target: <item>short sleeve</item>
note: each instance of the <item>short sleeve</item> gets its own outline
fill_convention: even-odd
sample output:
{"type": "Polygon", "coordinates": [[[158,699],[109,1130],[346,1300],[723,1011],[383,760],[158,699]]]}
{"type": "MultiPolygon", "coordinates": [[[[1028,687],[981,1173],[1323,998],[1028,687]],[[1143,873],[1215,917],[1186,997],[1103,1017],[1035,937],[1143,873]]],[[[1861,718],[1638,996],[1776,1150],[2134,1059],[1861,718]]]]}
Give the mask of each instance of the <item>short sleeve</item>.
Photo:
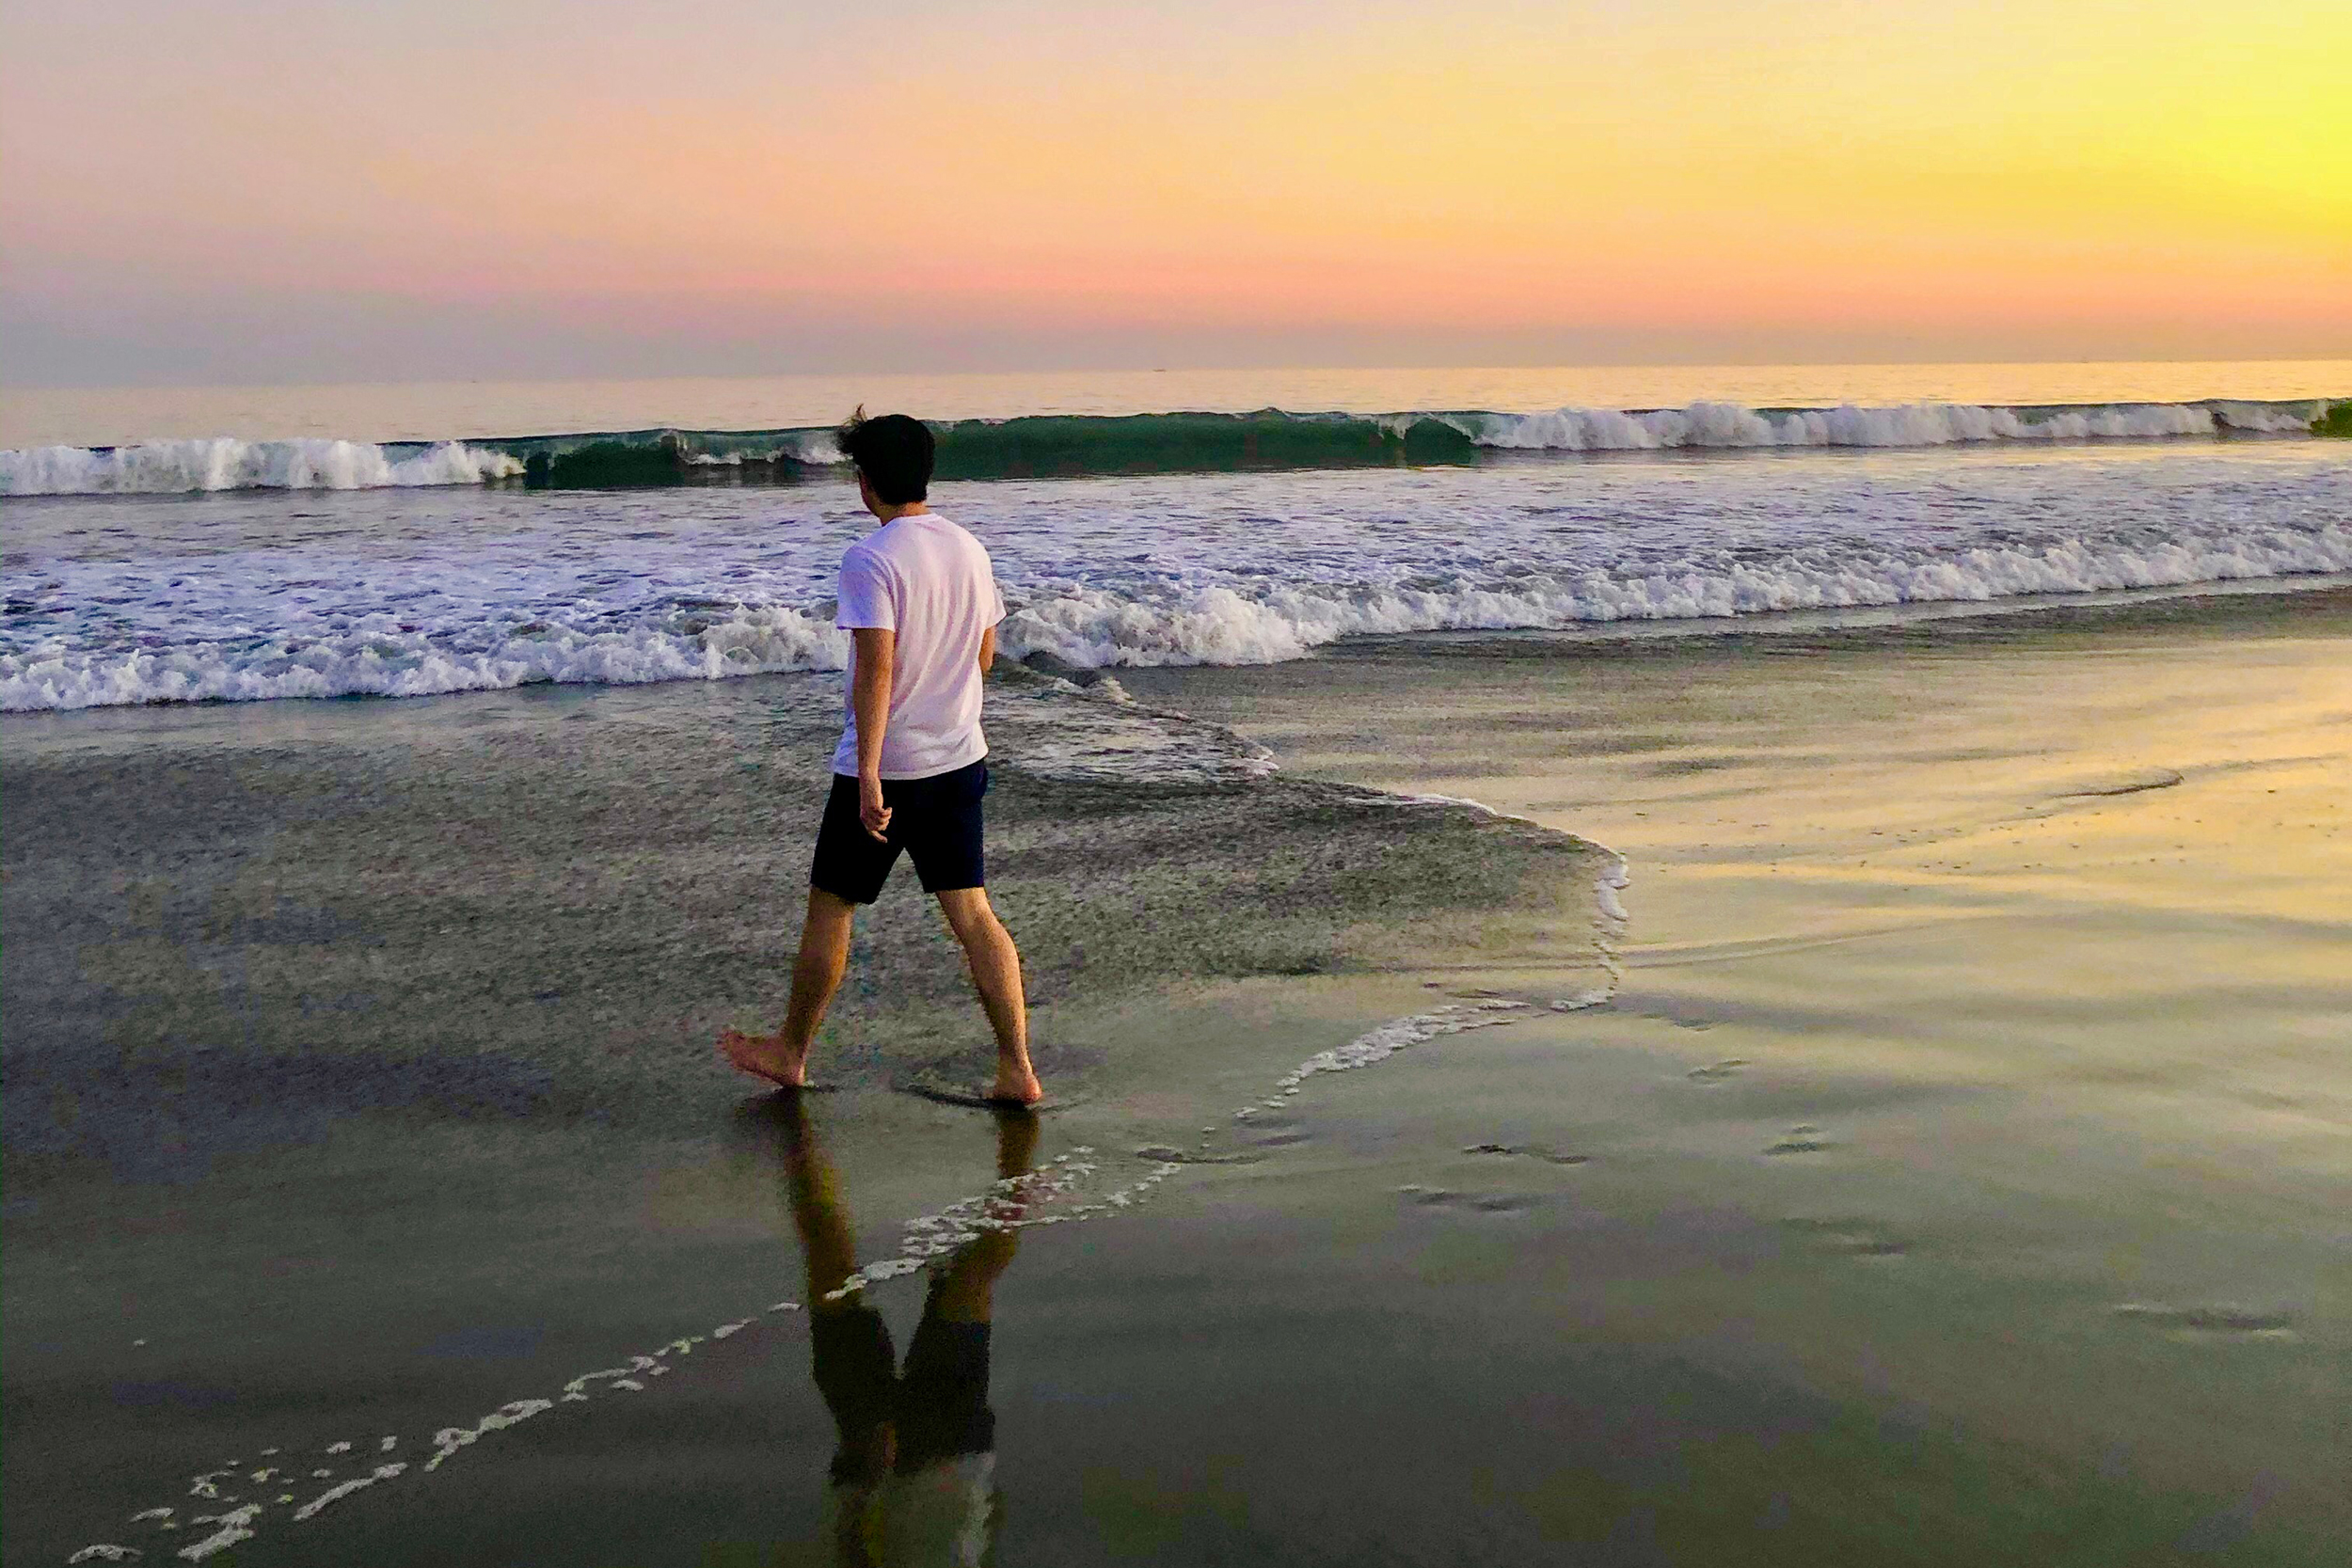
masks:
{"type": "Polygon", "coordinates": [[[837,596],[836,626],[843,628],[869,628],[897,629],[896,610],[886,569],[874,552],[855,546],[844,555],[837,596]]]}
{"type": "Polygon", "coordinates": [[[1006,619],[1008,611],[1001,586],[995,576],[992,560],[984,546],[978,546],[976,540],[975,552],[977,557],[979,575],[986,585],[986,592],[981,598],[985,608],[982,624],[983,629],[996,626],[1006,619]]]}

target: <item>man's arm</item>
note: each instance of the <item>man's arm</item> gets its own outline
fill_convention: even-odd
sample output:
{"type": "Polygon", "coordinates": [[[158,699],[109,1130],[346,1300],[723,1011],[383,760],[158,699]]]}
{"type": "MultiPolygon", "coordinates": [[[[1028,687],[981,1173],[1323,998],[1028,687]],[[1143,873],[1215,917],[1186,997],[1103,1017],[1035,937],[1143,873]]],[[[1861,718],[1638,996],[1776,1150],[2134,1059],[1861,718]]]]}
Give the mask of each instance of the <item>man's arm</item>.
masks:
{"type": "Polygon", "coordinates": [[[996,643],[996,627],[992,626],[984,630],[979,645],[977,659],[980,673],[984,679],[992,669],[995,658],[996,643]]]}
{"type": "Polygon", "coordinates": [[[889,628],[853,627],[854,667],[851,694],[858,741],[857,752],[861,819],[869,835],[882,840],[892,815],[883,801],[880,768],[895,669],[895,630],[889,628]]]}

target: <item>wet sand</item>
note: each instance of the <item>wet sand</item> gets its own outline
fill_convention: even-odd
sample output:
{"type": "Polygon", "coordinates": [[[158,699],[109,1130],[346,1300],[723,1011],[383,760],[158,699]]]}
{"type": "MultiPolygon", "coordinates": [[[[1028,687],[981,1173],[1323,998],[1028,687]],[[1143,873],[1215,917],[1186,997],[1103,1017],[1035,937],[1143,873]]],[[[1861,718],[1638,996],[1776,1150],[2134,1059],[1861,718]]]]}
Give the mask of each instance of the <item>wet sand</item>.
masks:
{"type": "MultiPolygon", "coordinates": [[[[789,1295],[771,1193],[744,1163],[733,1122],[753,1085],[719,1065],[711,1043],[723,1023],[770,1022],[781,1008],[838,685],[781,677],[699,688],[532,690],[413,703],[281,704],[12,719],[6,726],[8,1185],[5,1369],[10,1421],[6,1526],[10,1560],[111,1544],[175,1549],[202,1516],[263,1504],[246,1555],[319,1549],[276,1537],[295,1511],[383,1465],[427,1463],[439,1433],[789,1295]]],[[[997,902],[1024,943],[1041,1069],[1077,1109],[1054,1119],[1055,1153],[1100,1146],[1096,1187],[1130,1185],[1160,1164],[1131,1151],[1187,1140],[1309,1055],[1423,1003],[1416,982],[1381,975],[1439,927],[1453,949],[1538,957],[1580,986],[1604,982],[1587,906],[1607,854],[1545,830],[1314,782],[1264,781],[1247,746],[1019,675],[991,696],[999,780],[991,803],[997,902]]],[[[942,1059],[986,1063],[985,1033],[938,918],[903,871],[862,929],[817,1062],[858,1216],[887,1257],[898,1225],[972,1190],[961,1141],[973,1117],[894,1090],[942,1059]]],[[[354,1549],[413,1561],[397,1533],[354,1549]]]]}
{"type": "MultiPolygon", "coordinates": [[[[1286,775],[1119,791],[1007,729],[1001,900],[1046,994],[1040,1032],[1086,1101],[1044,1123],[1028,1217],[1089,1216],[1026,1229],[993,1287],[992,1465],[971,1521],[1000,1561],[2332,1562],[2352,1525],[2345,1496],[2352,886],[2352,606],[2326,594],[1863,633],[1666,643],[1359,645],[1298,666],[1123,675],[1130,689],[1273,745],[1286,775]],[[1376,804],[1343,785],[1469,796],[1612,846],[1631,861],[1622,926],[1597,901],[1606,856],[1465,810],[1376,804]],[[1280,1089],[1297,1065],[1412,1015],[1486,1024],[1280,1089]]],[[[213,1561],[834,1561],[825,1474],[839,1434],[810,1378],[809,1283],[773,1109],[710,1066],[698,1037],[755,1006],[790,936],[803,847],[756,771],[819,719],[745,682],[716,689],[450,699],[385,728],[379,705],[305,705],[8,725],[8,1559],[37,1561],[106,1541],[169,1557],[254,1498],[253,1534],[213,1561]],[[397,1462],[410,1466],[297,1520],[302,1503],[397,1462]],[[542,1400],[516,1426],[476,1428],[508,1400],[542,1400]]],[[[972,1028],[919,899],[883,909],[829,1047],[841,1087],[810,1107],[862,1262],[899,1257],[902,1224],[988,1188],[997,1129],[886,1086],[972,1028]]],[[[926,1293],[914,1274],[866,1289],[903,1349],[926,1293]]]]}
{"type": "MultiPolygon", "coordinates": [[[[1623,981],[1610,1008],[1565,1030],[1581,1048],[1666,1053],[1686,1067],[1634,1116],[1651,1153],[1722,1166],[1708,1212],[1779,1231],[1773,1253],[1822,1259],[1797,1304],[1762,1284],[1715,1307],[1802,1368],[1806,1386],[1887,1401],[1944,1428],[1977,1459],[2037,1457],[2042,1479],[2004,1488],[2004,1506],[2070,1518],[2050,1561],[2202,1549],[2223,1527],[2169,1537],[2152,1522],[2197,1498],[2233,1498],[2246,1560],[2298,1560],[2294,1542],[2352,1539],[2344,1489],[2352,1370],[2352,596],[2186,600],[1877,629],[1658,643],[1463,639],[1443,648],[1367,645],[1276,673],[1191,672],[1134,684],[1267,741],[1296,772],[1471,798],[1611,843],[1630,862],[1623,981]],[[2125,1472],[2140,1497],[2096,1501],[2125,1472]],[[1665,1107],[1704,1095],[1712,1114],[1665,1107]]],[[[1929,1482],[1909,1498],[1944,1515],[1945,1544],[1906,1547],[1904,1560],[1962,1560],[1959,1540],[1992,1524],[1929,1482]]]]}

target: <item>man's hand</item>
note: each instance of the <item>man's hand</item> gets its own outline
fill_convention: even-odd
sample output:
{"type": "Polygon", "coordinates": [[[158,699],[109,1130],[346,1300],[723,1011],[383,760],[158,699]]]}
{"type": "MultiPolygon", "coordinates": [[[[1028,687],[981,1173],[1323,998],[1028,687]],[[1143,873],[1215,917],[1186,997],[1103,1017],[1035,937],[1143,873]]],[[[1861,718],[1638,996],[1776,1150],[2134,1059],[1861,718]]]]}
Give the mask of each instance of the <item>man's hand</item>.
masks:
{"type": "Polygon", "coordinates": [[[884,803],[882,783],[878,773],[861,771],[859,780],[860,819],[866,832],[878,842],[886,842],[886,833],[892,816],[892,809],[884,803]]]}
{"type": "Polygon", "coordinates": [[[857,736],[860,819],[867,833],[879,842],[884,841],[892,814],[883,798],[880,769],[895,674],[896,633],[888,628],[859,627],[852,630],[853,650],[850,692],[857,736]]]}

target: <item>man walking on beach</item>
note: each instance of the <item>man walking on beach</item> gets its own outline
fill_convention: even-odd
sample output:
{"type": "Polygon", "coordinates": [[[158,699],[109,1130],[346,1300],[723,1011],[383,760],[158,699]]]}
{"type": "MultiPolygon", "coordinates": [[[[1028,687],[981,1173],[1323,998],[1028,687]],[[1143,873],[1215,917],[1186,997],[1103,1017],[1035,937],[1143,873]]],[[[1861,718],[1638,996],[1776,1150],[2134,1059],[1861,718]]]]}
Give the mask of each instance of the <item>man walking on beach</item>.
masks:
{"type": "Polygon", "coordinates": [[[995,628],[1006,613],[986,550],[966,530],[930,512],[925,501],[934,463],[934,437],[922,422],[899,414],[866,420],[861,407],[840,433],[840,446],[855,467],[865,506],[882,525],[845,552],[836,623],[853,638],[846,721],[814,856],[807,909],[787,1017],[776,1035],[722,1034],[721,1050],[738,1069],[790,1088],[805,1084],[807,1053],[846,968],[854,908],[874,902],[901,849],[909,854],[924,890],[935,896],[961,947],[997,1043],[992,1101],[1029,1106],[1043,1097],[1027,1053],[1025,1009],[1017,950],[991,906],[984,888],[982,800],[989,783],[981,727],[982,676],[995,657],[995,628]]]}

